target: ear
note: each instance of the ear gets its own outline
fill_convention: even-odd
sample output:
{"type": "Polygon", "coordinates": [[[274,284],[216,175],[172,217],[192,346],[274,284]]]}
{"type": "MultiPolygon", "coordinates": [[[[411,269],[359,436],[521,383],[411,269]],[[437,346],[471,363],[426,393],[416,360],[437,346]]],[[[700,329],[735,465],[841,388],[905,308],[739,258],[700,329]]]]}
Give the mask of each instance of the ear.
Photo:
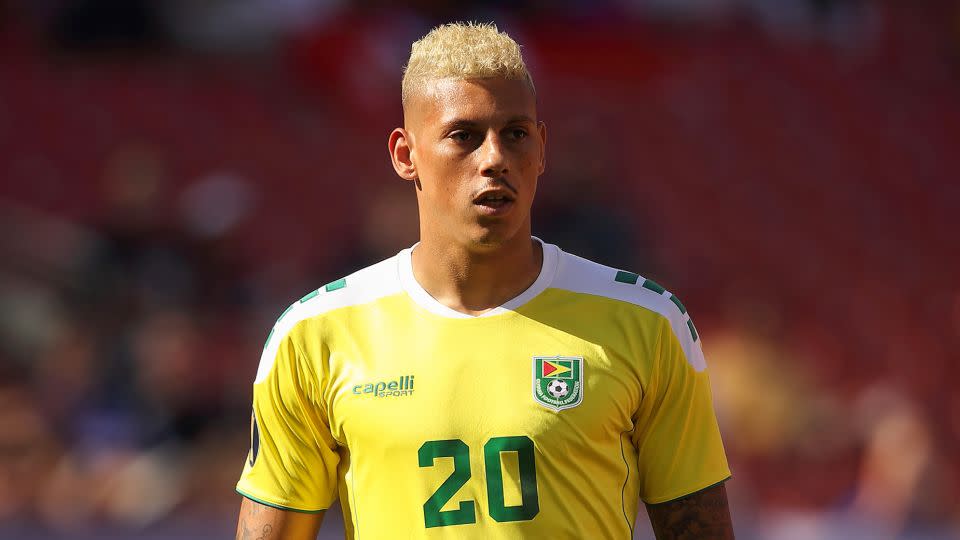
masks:
{"type": "Polygon", "coordinates": [[[546,132],[546,124],[542,121],[537,122],[537,129],[539,134],[540,142],[540,153],[539,174],[543,174],[545,170],[545,149],[547,133],[546,132]]]}
{"type": "Polygon", "coordinates": [[[410,134],[404,128],[396,128],[391,132],[388,142],[388,146],[393,166],[397,174],[403,179],[413,181],[417,180],[417,174],[415,165],[412,158],[412,143],[410,134]]]}

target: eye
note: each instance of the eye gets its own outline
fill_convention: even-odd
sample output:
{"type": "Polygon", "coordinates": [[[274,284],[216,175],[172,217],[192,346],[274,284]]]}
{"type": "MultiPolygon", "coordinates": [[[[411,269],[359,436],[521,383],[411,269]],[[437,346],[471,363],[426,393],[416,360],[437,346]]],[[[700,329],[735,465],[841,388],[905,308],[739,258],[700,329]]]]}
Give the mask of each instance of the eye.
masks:
{"type": "Polygon", "coordinates": [[[520,140],[525,138],[529,135],[526,130],[521,128],[515,128],[511,130],[511,134],[514,139],[520,140]]]}
{"type": "Polygon", "coordinates": [[[458,130],[453,132],[449,136],[450,138],[458,142],[467,142],[471,139],[471,135],[468,131],[462,130],[458,130]]]}

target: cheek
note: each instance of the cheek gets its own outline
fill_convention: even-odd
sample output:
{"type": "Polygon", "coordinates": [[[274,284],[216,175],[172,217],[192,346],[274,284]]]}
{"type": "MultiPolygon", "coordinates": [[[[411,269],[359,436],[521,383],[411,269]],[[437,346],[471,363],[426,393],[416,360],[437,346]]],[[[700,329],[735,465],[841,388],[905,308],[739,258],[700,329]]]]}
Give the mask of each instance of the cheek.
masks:
{"type": "Polygon", "coordinates": [[[470,168],[460,156],[451,156],[437,155],[428,168],[421,168],[422,195],[429,200],[429,204],[446,207],[462,207],[470,192],[473,188],[469,181],[469,174],[470,168]]]}
{"type": "Polygon", "coordinates": [[[540,155],[539,148],[535,141],[528,139],[518,146],[516,151],[515,158],[517,165],[525,171],[535,170],[539,167],[540,155]]]}
{"type": "Polygon", "coordinates": [[[434,190],[438,195],[447,197],[462,196],[463,192],[468,192],[473,188],[470,181],[475,170],[474,154],[466,154],[459,152],[438,152],[435,156],[430,170],[431,176],[435,185],[434,190]]]}
{"type": "Polygon", "coordinates": [[[531,187],[535,187],[540,175],[540,162],[537,155],[526,154],[519,162],[518,167],[518,177],[522,178],[525,184],[531,187]]]}

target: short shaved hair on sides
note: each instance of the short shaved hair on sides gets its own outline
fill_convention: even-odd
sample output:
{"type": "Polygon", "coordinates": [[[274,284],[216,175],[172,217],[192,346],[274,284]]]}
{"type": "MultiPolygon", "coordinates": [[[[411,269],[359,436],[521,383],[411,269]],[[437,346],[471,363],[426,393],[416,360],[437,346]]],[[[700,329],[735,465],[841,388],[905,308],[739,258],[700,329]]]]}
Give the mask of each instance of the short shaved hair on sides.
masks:
{"type": "Polygon", "coordinates": [[[520,45],[507,34],[498,30],[494,23],[457,22],[438,26],[412,45],[409,61],[405,67],[402,82],[402,103],[406,105],[412,93],[423,87],[426,82],[441,79],[476,79],[496,77],[513,80],[525,80],[535,94],[533,81],[522,56],[520,45]]]}

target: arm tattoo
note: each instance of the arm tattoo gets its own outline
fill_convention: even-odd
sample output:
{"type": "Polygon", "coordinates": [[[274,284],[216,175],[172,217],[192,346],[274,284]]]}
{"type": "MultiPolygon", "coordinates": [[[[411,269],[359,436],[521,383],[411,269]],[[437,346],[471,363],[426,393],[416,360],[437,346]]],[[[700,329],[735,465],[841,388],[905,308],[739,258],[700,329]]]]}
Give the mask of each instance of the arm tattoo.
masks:
{"type": "Polygon", "coordinates": [[[236,540],[268,540],[272,538],[273,527],[268,524],[263,526],[260,531],[256,531],[252,530],[244,524],[243,524],[237,534],[236,540]]]}
{"type": "Polygon", "coordinates": [[[263,506],[257,504],[250,505],[247,511],[241,515],[236,536],[236,540],[269,540],[273,537],[273,526],[270,524],[264,524],[258,531],[257,522],[259,517],[264,510],[263,506]]]}
{"type": "Polygon", "coordinates": [[[241,507],[235,540],[261,540],[298,539],[302,540],[315,539],[323,520],[323,512],[308,514],[294,512],[271,507],[244,498],[241,503],[241,507]]]}
{"type": "Polygon", "coordinates": [[[649,517],[657,540],[734,540],[734,535],[724,485],[719,484],[674,501],[647,506],[649,517]]]}

